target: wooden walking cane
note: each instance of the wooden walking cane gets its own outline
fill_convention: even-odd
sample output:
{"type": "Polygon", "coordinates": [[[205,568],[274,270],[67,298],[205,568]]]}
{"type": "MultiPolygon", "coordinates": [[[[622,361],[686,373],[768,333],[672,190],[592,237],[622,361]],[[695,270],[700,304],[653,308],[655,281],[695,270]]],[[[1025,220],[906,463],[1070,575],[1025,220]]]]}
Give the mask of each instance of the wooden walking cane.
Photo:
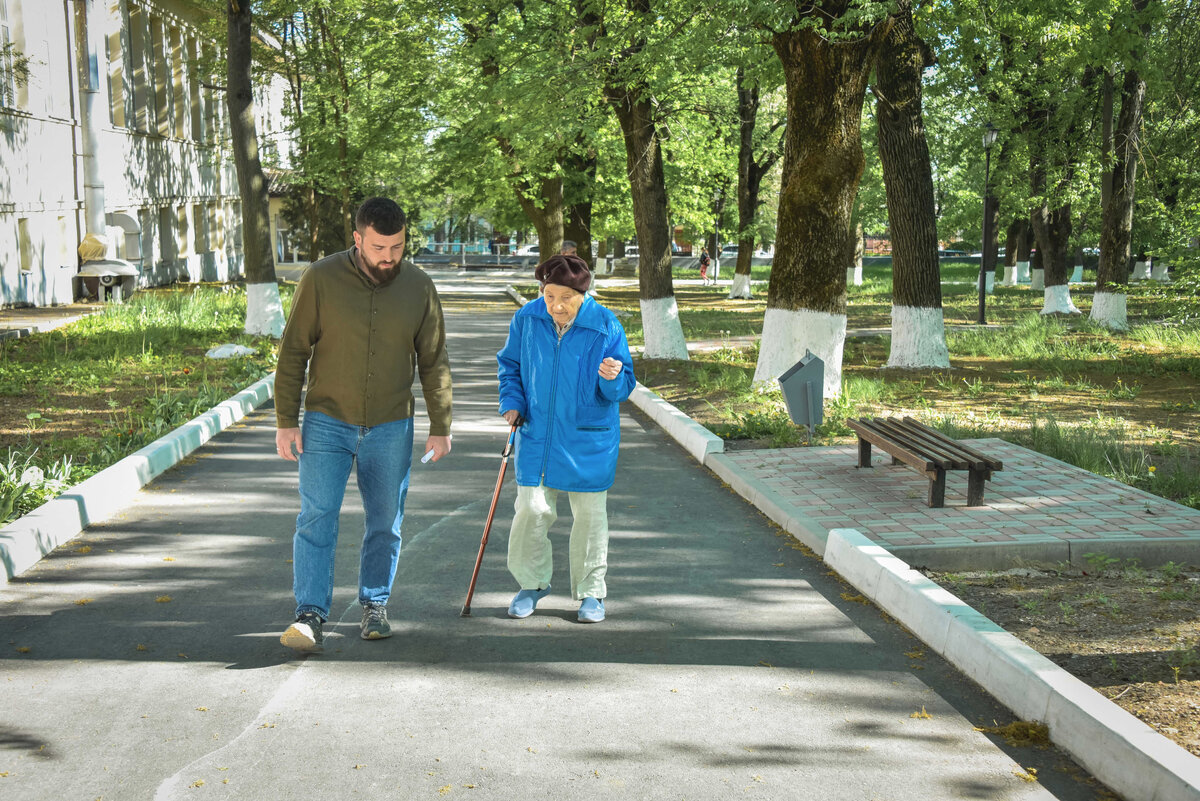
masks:
{"type": "Polygon", "coordinates": [[[513,448],[517,428],[523,421],[519,420],[511,426],[508,439],[502,454],[502,462],[490,506],[473,572],[471,578],[466,600],[459,616],[470,616],[471,603],[486,546],[501,490],[508,460],[513,448]]]}

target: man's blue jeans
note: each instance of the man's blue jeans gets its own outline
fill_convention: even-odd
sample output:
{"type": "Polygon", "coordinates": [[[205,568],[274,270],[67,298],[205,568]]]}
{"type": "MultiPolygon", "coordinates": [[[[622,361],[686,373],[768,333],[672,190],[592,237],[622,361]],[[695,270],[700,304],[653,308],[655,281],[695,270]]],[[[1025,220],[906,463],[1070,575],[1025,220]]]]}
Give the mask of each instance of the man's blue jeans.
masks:
{"type": "Polygon", "coordinates": [[[401,527],[410,473],[413,439],[413,419],[409,418],[370,427],[352,425],[312,410],[305,413],[302,426],[303,453],[299,454],[299,488],[301,503],[294,540],[294,591],[298,615],[309,610],[328,620],[332,603],[335,552],[338,534],[339,516],[351,467],[357,461],[357,479],[366,517],[359,572],[359,603],[387,604],[397,566],[401,543],[401,527]]]}

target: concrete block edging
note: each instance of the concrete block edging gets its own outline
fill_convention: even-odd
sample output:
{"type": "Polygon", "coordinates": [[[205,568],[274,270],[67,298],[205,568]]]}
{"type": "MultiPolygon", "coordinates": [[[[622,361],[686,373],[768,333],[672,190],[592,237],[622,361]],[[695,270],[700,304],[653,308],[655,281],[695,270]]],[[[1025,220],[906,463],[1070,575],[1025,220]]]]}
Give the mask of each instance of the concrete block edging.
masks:
{"type": "Polygon", "coordinates": [[[90,525],[111,516],[127,505],[144,486],[222,431],[229,427],[274,396],[274,372],[204,413],[112,465],[15,521],[0,529],[0,560],[4,568],[0,573],[0,587],[26,570],[57,547],[73,538],[90,525]]]}
{"type": "Polygon", "coordinates": [[[1102,781],[1127,798],[1149,801],[1195,801],[1200,798],[1200,760],[1073,676],[854,529],[833,529],[829,533],[824,562],[1023,719],[1041,721],[1049,727],[1051,739],[1102,781]]]}

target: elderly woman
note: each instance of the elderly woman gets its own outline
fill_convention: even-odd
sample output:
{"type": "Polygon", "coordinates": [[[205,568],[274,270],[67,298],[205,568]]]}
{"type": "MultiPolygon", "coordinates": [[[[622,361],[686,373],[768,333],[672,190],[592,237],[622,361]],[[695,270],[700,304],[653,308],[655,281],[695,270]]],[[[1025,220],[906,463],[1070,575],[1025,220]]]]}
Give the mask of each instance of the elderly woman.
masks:
{"type": "Polygon", "coordinates": [[[520,422],[515,461],[518,492],[509,541],[508,568],[521,587],[508,608],[509,617],[526,618],[549,592],[553,565],[548,531],[557,518],[558,492],[567,492],[573,516],[569,545],[571,595],[580,605],[577,620],[588,623],[601,622],[605,616],[608,529],[606,496],[614,481],[619,443],[619,403],[628,398],[635,384],[625,332],[614,314],[587,295],[591,275],[584,260],[574,255],[556,255],[539,265],[534,274],[542,286],[542,299],[527,304],[513,316],[507,341],[498,355],[500,413],[511,425],[520,422]]]}

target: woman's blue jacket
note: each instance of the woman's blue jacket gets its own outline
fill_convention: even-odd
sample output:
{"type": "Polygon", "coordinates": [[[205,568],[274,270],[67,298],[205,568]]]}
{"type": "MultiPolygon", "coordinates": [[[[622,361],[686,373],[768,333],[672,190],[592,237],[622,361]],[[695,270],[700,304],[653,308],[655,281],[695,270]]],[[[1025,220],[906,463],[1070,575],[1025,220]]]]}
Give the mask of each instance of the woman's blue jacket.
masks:
{"type": "Polygon", "coordinates": [[[529,302],[513,316],[506,343],[497,356],[501,413],[515,409],[525,419],[517,438],[515,465],[518,485],[529,486],[545,485],[563,491],[594,492],[605,491],[614,483],[619,443],[619,403],[629,398],[635,384],[628,344],[622,326],[613,313],[586,295],[573,323],[561,339],[543,299],[529,302]],[[606,356],[622,362],[622,372],[613,380],[602,378],[597,371],[606,356]]]}

